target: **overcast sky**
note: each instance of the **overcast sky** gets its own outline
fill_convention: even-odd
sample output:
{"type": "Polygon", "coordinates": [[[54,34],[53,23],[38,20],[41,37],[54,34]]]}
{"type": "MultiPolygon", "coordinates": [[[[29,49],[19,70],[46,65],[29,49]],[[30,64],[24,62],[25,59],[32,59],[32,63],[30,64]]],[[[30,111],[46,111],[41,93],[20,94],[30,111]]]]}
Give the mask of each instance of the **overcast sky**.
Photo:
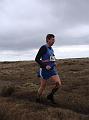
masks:
{"type": "Polygon", "coordinates": [[[51,33],[55,34],[56,38],[55,48],[56,47],[68,46],[73,45],[89,45],[89,0],[0,0],[0,54],[4,55],[3,54],[4,51],[5,55],[8,53],[5,51],[9,51],[9,53],[13,52],[13,55],[19,53],[19,54],[24,51],[29,51],[37,49],[43,44],[45,43],[45,38],[46,34],[51,33]]]}

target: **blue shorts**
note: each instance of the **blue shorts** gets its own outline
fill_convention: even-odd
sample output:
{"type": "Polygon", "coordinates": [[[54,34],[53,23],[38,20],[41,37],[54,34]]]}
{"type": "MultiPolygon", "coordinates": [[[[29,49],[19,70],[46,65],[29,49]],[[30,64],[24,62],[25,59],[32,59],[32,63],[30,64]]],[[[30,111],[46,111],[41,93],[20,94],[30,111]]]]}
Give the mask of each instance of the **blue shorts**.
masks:
{"type": "Polygon", "coordinates": [[[39,72],[38,73],[38,77],[40,77],[46,80],[55,75],[59,75],[58,74],[56,67],[52,68],[54,69],[49,70],[40,68],[39,72]]]}

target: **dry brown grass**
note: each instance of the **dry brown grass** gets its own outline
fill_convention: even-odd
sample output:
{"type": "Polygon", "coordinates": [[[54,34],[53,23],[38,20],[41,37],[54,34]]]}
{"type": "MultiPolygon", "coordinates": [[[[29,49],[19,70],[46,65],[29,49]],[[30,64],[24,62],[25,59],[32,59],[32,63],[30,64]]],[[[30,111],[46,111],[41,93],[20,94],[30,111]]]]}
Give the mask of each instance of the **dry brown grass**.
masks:
{"type": "Polygon", "coordinates": [[[57,62],[57,66],[61,80],[62,80],[62,88],[56,93],[55,98],[58,103],[58,105],[52,105],[46,100],[46,96],[50,91],[52,87],[52,85],[51,81],[48,81],[48,85],[45,91],[44,96],[44,100],[43,104],[36,103],[35,100],[37,91],[39,87],[40,80],[37,78],[36,73],[37,69],[38,69],[37,65],[34,61],[10,62],[4,62],[0,63],[0,94],[1,92],[0,101],[0,120],[50,120],[89,120],[89,59],[88,58],[84,59],[74,59],[58,60],[57,62]]]}

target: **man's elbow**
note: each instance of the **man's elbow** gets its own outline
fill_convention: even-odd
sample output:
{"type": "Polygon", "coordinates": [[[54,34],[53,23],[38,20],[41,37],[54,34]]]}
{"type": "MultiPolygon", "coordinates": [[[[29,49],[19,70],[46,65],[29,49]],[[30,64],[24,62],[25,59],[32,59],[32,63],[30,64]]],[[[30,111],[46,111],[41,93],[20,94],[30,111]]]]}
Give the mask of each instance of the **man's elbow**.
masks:
{"type": "Polygon", "coordinates": [[[38,60],[39,59],[35,58],[35,61],[38,62],[38,60]]]}
{"type": "Polygon", "coordinates": [[[36,63],[37,61],[37,59],[35,58],[36,63]]]}

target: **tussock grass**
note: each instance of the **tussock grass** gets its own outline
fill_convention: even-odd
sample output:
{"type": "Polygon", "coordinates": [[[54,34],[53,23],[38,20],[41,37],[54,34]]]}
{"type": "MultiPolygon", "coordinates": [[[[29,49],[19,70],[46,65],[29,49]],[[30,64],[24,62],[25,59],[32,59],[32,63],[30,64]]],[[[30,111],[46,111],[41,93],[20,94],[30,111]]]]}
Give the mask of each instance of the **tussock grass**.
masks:
{"type": "Polygon", "coordinates": [[[0,94],[2,95],[0,96],[6,97],[11,96],[15,91],[15,87],[11,86],[4,86],[2,89],[0,94]]]}
{"type": "Polygon", "coordinates": [[[84,59],[76,59],[58,60],[57,62],[57,66],[60,77],[62,81],[62,86],[60,90],[56,93],[55,98],[59,105],[53,106],[46,101],[46,95],[50,92],[53,87],[53,82],[52,84],[49,80],[47,85],[46,90],[45,89],[43,100],[44,98],[45,104],[40,104],[35,102],[37,91],[39,87],[40,79],[36,77],[36,72],[38,68],[37,64],[33,61],[32,62],[28,61],[16,62],[8,62],[0,63],[0,120],[37,120],[35,119],[42,120],[89,120],[89,59],[88,58],[84,59]]]}

